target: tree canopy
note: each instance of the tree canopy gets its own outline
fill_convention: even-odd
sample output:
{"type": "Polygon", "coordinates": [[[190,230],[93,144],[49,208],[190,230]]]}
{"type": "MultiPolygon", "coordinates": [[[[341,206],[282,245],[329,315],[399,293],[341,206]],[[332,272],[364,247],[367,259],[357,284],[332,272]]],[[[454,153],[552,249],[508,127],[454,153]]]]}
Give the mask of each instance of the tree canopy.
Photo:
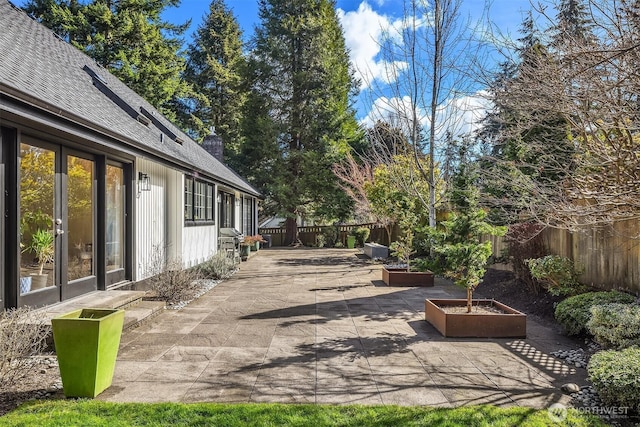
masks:
{"type": "Polygon", "coordinates": [[[249,64],[251,92],[244,115],[244,129],[248,130],[240,150],[244,163],[242,172],[256,168],[262,177],[261,188],[268,196],[267,205],[273,213],[286,217],[287,228],[286,243],[293,243],[297,238],[296,220],[299,215],[321,215],[328,218],[347,219],[351,210],[351,201],[340,188],[331,168],[334,162],[349,152],[351,146],[360,136],[350,98],[356,88],[341,28],[336,15],[334,0],[261,0],[259,4],[260,23],[253,38],[249,64]]]}
{"type": "Polygon", "coordinates": [[[161,19],[162,12],[168,8],[177,6],[180,0],[30,0],[25,6],[26,11],[58,34],[93,58],[96,62],[107,69],[171,119],[176,119],[176,114],[169,104],[173,97],[185,95],[189,90],[189,86],[180,78],[185,66],[184,58],[180,53],[182,42],[181,36],[188,26],[188,22],[183,25],[175,25],[161,19]]]}
{"type": "Polygon", "coordinates": [[[243,53],[242,32],[236,19],[223,0],[212,0],[208,13],[203,19],[187,49],[187,64],[182,77],[193,86],[192,96],[182,100],[182,108],[177,108],[183,115],[192,136],[199,140],[210,133],[212,126],[225,143],[225,158],[233,157],[237,152],[241,135],[241,115],[246,96],[243,73],[245,61],[243,53]]]}

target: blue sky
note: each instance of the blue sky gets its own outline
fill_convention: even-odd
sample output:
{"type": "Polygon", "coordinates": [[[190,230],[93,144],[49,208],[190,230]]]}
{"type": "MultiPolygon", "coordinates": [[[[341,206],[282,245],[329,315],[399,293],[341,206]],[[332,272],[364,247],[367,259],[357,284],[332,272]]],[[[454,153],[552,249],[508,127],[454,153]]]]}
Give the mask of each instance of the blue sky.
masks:
{"type": "MultiPolygon", "coordinates": [[[[365,124],[370,124],[379,116],[380,106],[392,104],[396,106],[404,102],[400,98],[383,97],[384,87],[385,62],[380,60],[379,47],[381,28],[394,25],[403,15],[403,4],[405,0],[337,0],[336,5],[345,33],[345,39],[358,75],[364,81],[375,81],[377,87],[374,91],[370,85],[363,84],[360,95],[355,104],[358,119],[365,124]],[[365,77],[359,73],[369,69],[371,76],[365,77]]],[[[518,29],[526,11],[530,8],[529,0],[493,0],[488,7],[488,20],[501,32],[516,38],[518,29]]],[[[179,7],[167,11],[165,17],[173,22],[182,23],[189,19],[193,20],[189,32],[195,31],[202,21],[203,16],[208,12],[209,0],[182,0],[179,7]]],[[[233,12],[243,30],[245,40],[249,40],[258,21],[258,0],[226,0],[226,4],[233,12]]],[[[461,15],[473,20],[482,19],[486,4],[485,0],[463,0],[461,15]]],[[[477,121],[484,111],[483,102],[476,100],[470,100],[475,113],[466,112],[468,124],[464,126],[465,131],[471,130],[472,122],[477,121]]]]}
{"type": "MultiPolygon", "coordinates": [[[[380,60],[379,47],[381,28],[393,26],[403,14],[403,4],[406,0],[336,0],[337,11],[345,32],[345,39],[351,55],[351,59],[358,71],[369,70],[373,80],[384,85],[384,61],[380,60]]],[[[493,26],[503,33],[516,38],[518,29],[524,17],[524,12],[530,8],[530,0],[494,0],[490,2],[488,17],[493,26]]],[[[191,25],[185,37],[185,42],[189,43],[192,34],[201,23],[209,8],[210,0],[181,0],[179,7],[166,10],[163,17],[170,21],[181,24],[191,19],[191,25]]],[[[226,0],[226,4],[233,12],[243,30],[245,40],[249,40],[258,21],[258,0],[226,0]]],[[[383,97],[380,93],[377,100],[365,83],[356,104],[357,116],[363,123],[371,123],[373,107],[383,97]]],[[[475,19],[481,19],[486,4],[485,0],[462,0],[462,15],[475,19]]],[[[23,5],[28,0],[12,0],[19,5],[23,5]]],[[[392,102],[403,103],[398,99],[392,102]]]]}

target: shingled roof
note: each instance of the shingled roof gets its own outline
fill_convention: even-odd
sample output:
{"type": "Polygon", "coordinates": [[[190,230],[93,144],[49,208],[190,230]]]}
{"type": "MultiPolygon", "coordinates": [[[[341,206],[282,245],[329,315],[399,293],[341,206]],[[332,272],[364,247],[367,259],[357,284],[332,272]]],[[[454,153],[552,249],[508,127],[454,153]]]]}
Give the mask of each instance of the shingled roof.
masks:
{"type": "Polygon", "coordinates": [[[150,104],[80,50],[61,39],[49,29],[34,20],[23,11],[5,0],[0,0],[0,99],[0,113],[8,106],[7,100],[14,99],[70,122],[80,124],[138,152],[174,165],[182,170],[209,177],[243,192],[259,197],[260,193],[232,170],[208,153],[196,142],[174,125],[150,104]]]}

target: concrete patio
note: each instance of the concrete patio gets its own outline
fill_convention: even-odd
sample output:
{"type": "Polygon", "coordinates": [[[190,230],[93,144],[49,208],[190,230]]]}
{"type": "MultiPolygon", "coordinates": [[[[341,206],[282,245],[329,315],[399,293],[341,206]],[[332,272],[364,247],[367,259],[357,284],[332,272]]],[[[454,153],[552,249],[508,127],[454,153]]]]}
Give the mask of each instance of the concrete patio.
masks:
{"type": "Polygon", "coordinates": [[[167,310],[150,323],[123,335],[113,383],[98,399],[117,402],[257,402],[356,404],[386,404],[452,406],[476,404],[517,405],[544,408],[554,403],[568,404],[569,398],[559,390],[563,383],[586,384],[586,370],[568,366],[549,354],[555,350],[575,347],[575,343],[529,319],[527,339],[445,339],[424,320],[424,299],[430,297],[463,297],[463,291],[443,280],[437,280],[434,288],[388,288],[380,279],[380,266],[358,256],[354,249],[272,249],[262,251],[241,266],[240,271],[179,311],[167,310]]]}

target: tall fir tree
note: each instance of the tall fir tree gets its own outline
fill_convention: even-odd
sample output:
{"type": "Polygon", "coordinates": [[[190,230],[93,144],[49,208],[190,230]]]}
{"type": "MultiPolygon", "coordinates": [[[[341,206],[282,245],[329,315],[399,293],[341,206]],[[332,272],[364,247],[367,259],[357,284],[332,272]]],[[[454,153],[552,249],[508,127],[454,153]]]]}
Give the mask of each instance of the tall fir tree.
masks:
{"type": "Polygon", "coordinates": [[[268,196],[267,205],[273,213],[286,217],[286,244],[294,243],[297,238],[297,216],[302,215],[332,217],[343,220],[351,207],[350,200],[339,187],[336,176],[332,173],[331,165],[348,151],[352,143],[361,137],[350,100],[356,88],[341,28],[338,21],[333,0],[260,0],[259,7],[260,25],[256,30],[250,64],[252,93],[244,116],[244,128],[252,130],[245,137],[241,151],[245,161],[241,172],[250,174],[249,169],[263,176],[262,190],[268,196]],[[265,157],[252,157],[259,153],[265,157]]]}
{"type": "MultiPolygon", "coordinates": [[[[537,203],[537,198],[550,198],[556,193],[559,185],[569,171],[572,152],[567,119],[548,105],[554,105],[548,101],[549,91],[535,89],[546,88],[546,78],[558,67],[547,45],[542,42],[543,35],[536,28],[534,18],[530,12],[523,22],[520,30],[522,37],[518,39],[517,62],[503,62],[489,91],[494,108],[486,116],[479,136],[488,146],[488,162],[483,169],[485,201],[497,209],[492,210],[491,220],[501,224],[517,222],[521,214],[537,203]]],[[[563,94],[553,93],[558,96],[563,94]]]]}
{"type": "Polygon", "coordinates": [[[556,23],[548,30],[551,34],[551,47],[562,51],[568,49],[571,45],[582,48],[587,44],[591,44],[595,41],[595,37],[592,31],[594,25],[584,0],[561,0],[557,7],[558,12],[556,16],[556,23]]]}
{"type": "Polygon", "coordinates": [[[180,52],[182,41],[181,37],[189,24],[175,25],[163,20],[160,15],[168,8],[179,6],[179,0],[92,0],[85,2],[78,0],[31,0],[24,6],[27,12],[71,43],[85,52],[99,64],[106,68],[171,119],[177,118],[170,104],[171,98],[188,93],[189,86],[180,79],[185,66],[185,62],[180,52]]]}
{"type": "Polygon", "coordinates": [[[225,158],[233,161],[237,156],[240,137],[240,122],[243,105],[246,100],[246,91],[243,86],[243,71],[245,60],[243,55],[242,32],[236,19],[223,0],[213,0],[209,7],[209,12],[204,18],[187,50],[187,61],[184,79],[191,84],[197,96],[188,97],[183,104],[186,108],[182,112],[190,133],[198,140],[209,134],[212,126],[225,143],[225,158]]]}

